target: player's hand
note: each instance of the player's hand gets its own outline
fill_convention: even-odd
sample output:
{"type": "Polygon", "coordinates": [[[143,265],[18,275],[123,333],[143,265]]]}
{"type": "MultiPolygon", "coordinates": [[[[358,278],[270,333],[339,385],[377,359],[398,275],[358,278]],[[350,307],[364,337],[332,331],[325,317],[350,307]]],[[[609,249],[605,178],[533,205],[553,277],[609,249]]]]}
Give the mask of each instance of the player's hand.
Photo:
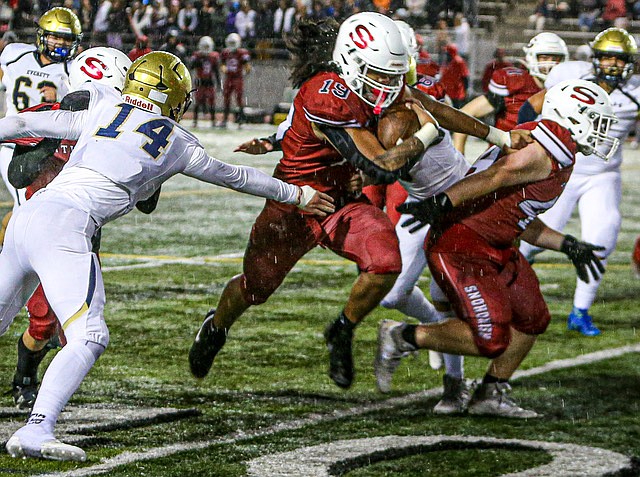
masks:
{"type": "Polygon", "coordinates": [[[405,101],[405,105],[416,113],[421,127],[428,123],[434,124],[437,127],[439,127],[437,120],[425,109],[422,103],[418,100],[414,98],[407,98],[405,101]]]}
{"type": "Polygon", "coordinates": [[[523,148],[534,141],[533,137],[531,135],[531,131],[519,129],[510,130],[511,146],[504,152],[510,153],[523,148]]]}
{"type": "Polygon", "coordinates": [[[234,152],[243,152],[248,154],[257,155],[264,154],[273,151],[274,146],[268,141],[255,138],[237,146],[234,150],[234,152]]]}
{"type": "Polygon", "coordinates": [[[434,224],[438,222],[453,209],[453,205],[447,195],[444,192],[421,201],[404,203],[395,209],[402,214],[409,214],[413,216],[402,223],[401,227],[411,227],[408,232],[414,233],[428,224],[434,224]]]}
{"type": "Polygon", "coordinates": [[[48,85],[41,87],[40,92],[41,94],[44,102],[48,103],[52,103],[56,102],[57,96],[57,90],[55,86],[48,85]]]}
{"type": "Polygon", "coordinates": [[[561,246],[560,251],[566,254],[572,262],[576,269],[579,279],[589,284],[589,270],[596,281],[605,271],[604,267],[599,257],[593,252],[605,250],[605,247],[579,241],[574,237],[570,235],[566,235],[561,246]]]}
{"type": "Polygon", "coordinates": [[[332,197],[322,192],[318,191],[307,185],[305,185],[300,187],[299,204],[296,206],[305,212],[313,214],[320,217],[324,217],[329,214],[335,211],[334,201],[332,197]]]}

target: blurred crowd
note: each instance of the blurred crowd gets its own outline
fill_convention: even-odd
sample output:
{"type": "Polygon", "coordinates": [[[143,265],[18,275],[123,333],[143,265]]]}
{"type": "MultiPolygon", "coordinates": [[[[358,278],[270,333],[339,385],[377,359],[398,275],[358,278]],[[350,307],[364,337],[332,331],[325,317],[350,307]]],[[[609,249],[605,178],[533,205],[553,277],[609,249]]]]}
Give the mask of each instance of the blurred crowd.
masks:
{"type": "Polygon", "coordinates": [[[640,20],[640,0],[572,0],[568,1],[546,0],[538,0],[534,10],[529,19],[530,24],[537,31],[544,31],[546,22],[559,22],[565,18],[575,18],[581,31],[597,31],[614,26],[621,28],[628,28],[633,20],[640,20]]]}

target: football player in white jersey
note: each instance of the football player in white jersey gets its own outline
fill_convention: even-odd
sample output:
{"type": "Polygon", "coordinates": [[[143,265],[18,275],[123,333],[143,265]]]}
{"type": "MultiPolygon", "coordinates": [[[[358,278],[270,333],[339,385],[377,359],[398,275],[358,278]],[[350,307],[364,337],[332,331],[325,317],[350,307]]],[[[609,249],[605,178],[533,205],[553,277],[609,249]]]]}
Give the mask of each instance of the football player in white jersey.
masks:
{"type": "Polygon", "coordinates": [[[196,137],[178,124],[190,103],[191,78],[187,68],[176,56],[166,52],[152,52],[136,60],[129,70],[122,94],[110,87],[88,82],[83,88],[90,94],[88,110],[29,112],[0,119],[0,140],[21,137],[55,137],[78,140],[66,166],[49,185],[16,210],[9,224],[0,258],[0,333],[4,333],[17,313],[40,281],[65,333],[67,344],[57,353],[45,373],[39,393],[27,423],[10,438],[6,445],[10,456],[82,461],[87,457],[83,449],[57,441],[53,428],[61,411],[109,342],[109,333],[103,316],[105,300],[101,271],[91,247],[91,238],[97,228],[131,211],[139,200],[149,198],[165,180],[179,173],[235,190],[295,205],[307,212],[323,216],[334,211],[331,198],[307,186],[300,187],[280,181],[253,168],[227,164],[209,156],[196,137]]]}
{"type": "MultiPolygon", "coordinates": [[[[577,205],[580,216],[582,240],[605,247],[599,255],[604,261],[614,251],[621,223],[620,205],[621,197],[621,175],[622,149],[621,146],[607,163],[595,154],[577,157],[573,173],[564,191],[555,205],[539,217],[549,226],[557,230],[563,229],[577,205]]],[[[640,111],[640,87],[626,83],[633,73],[634,59],[637,49],[635,39],[626,31],[619,28],[610,28],[598,34],[591,44],[593,55],[592,62],[572,61],[558,64],[547,77],[544,90],[530,98],[523,106],[538,113],[541,109],[541,100],[548,89],[561,81],[569,79],[585,79],[598,84],[610,95],[612,108],[618,120],[611,129],[611,135],[623,143],[634,127],[640,111]]],[[[568,317],[568,329],[577,331],[586,336],[600,335],[600,330],[595,326],[588,311],[594,301],[601,279],[592,279],[588,283],[578,278],[574,297],[573,308],[568,317]]],[[[530,260],[541,250],[523,241],[519,250],[530,260]]],[[[520,117],[524,120],[532,118],[520,117]]]]}
{"type": "MultiPolygon", "coordinates": [[[[0,79],[6,90],[6,116],[14,115],[24,109],[43,103],[53,103],[61,100],[68,93],[68,62],[75,54],[82,38],[81,24],[74,12],[67,8],[55,7],[44,13],[38,21],[36,44],[10,43],[0,53],[0,79]]],[[[25,201],[24,190],[19,191],[8,181],[8,168],[14,149],[14,145],[1,145],[0,150],[0,173],[14,200],[14,209],[25,201]]]]}
{"type": "MultiPolygon", "coordinates": [[[[38,383],[38,368],[48,351],[58,345],[59,324],[40,285],[27,303],[29,326],[18,340],[17,352],[18,360],[12,383],[12,393],[17,409],[30,410],[36,400],[38,383]]],[[[9,168],[9,181],[18,189],[26,188],[27,199],[53,179],[69,156],[74,143],[67,141],[63,143],[58,139],[45,139],[32,146],[21,145],[16,147],[9,168]]],[[[112,48],[96,47],[83,51],[71,64],[69,70],[69,80],[71,91],[77,91],[88,81],[107,85],[121,91],[124,85],[126,74],[132,62],[124,53],[112,48]]],[[[86,109],[89,99],[87,94],[67,95],[62,103],[43,103],[27,110],[49,110],[56,107],[73,110],[86,109]]],[[[97,253],[99,237],[95,239],[97,253]]],[[[141,204],[135,204],[140,210],[141,204]]]]}

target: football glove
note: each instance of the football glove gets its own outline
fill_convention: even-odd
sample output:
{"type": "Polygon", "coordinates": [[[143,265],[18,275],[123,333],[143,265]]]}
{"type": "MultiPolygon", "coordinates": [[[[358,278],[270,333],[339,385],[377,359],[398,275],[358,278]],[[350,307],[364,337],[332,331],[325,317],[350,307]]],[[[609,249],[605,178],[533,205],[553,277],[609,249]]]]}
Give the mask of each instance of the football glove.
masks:
{"type": "Polygon", "coordinates": [[[447,194],[443,192],[418,202],[403,203],[395,209],[402,214],[409,214],[413,216],[402,223],[402,227],[411,227],[408,232],[414,233],[428,224],[434,224],[438,222],[453,209],[453,205],[447,194]]]}
{"type": "Polygon", "coordinates": [[[560,251],[567,255],[575,267],[579,278],[586,283],[590,282],[588,270],[591,271],[591,275],[597,280],[605,271],[604,267],[599,258],[593,252],[605,250],[605,247],[595,245],[577,240],[576,238],[570,235],[566,235],[561,246],[560,251]]]}

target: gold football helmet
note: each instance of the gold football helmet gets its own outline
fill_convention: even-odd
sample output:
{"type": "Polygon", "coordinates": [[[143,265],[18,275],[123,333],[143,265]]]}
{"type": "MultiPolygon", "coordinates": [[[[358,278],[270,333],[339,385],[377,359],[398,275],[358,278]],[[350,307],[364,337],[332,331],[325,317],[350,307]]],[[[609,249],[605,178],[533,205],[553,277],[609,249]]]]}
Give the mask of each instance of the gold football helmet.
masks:
{"type": "Polygon", "coordinates": [[[51,60],[55,62],[62,62],[67,60],[73,58],[82,39],[82,30],[80,21],[74,12],[68,8],[56,7],[49,10],[42,15],[38,22],[37,38],[36,42],[39,52],[43,54],[51,60]],[[54,39],[63,39],[64,44],[61,44],[54,39]],[[47,37],[54,37],[53,41],[47,37]]]}
{"type": "Polygon", "coordinates": [[[596,77],[613,88],[626,82],[633,73],[635,56],[637,52],[637,47],[635,39],[626,30],[619,28],[613,27],[605,30],[597,35],[591,45],[593,56],[592,60],[596,77]],[[603,66],[600,61],[604,58],[613,58],[623,60],[624,66],[615,65],[607,66],[603,66]]]}
{"type": "Polygon", "coordinates": [[[122,92],[124,101],[146,110],[157,112],[179,122],[191,103],[192,84],[189,71],[178,57],[170,53],[162,51],[155,51],[147,54],[135,60],[129,69],[122,92]]]}

